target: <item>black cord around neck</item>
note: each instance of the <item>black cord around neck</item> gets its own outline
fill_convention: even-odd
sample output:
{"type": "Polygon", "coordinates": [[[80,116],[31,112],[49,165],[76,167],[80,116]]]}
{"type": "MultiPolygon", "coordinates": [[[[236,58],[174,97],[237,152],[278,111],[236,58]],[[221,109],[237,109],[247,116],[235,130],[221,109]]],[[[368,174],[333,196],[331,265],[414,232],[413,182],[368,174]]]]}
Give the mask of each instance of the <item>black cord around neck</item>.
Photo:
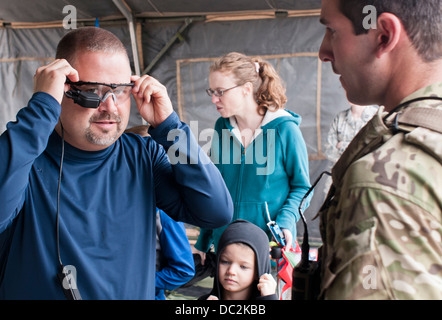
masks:
{"type": "Polygon", "coordinates": [[[64,132],[62,123],[60,122],[62,143],[60,163],[59,173],[59,177],[57,193],[57,202],[56,225],[56,238],[57,254],[59,265],[59,272],[56,274],[62,287],[66,298],[69,300],[82,300],[82,298],[76,284],[76,273],[72,275],[72,271],[76,268],[72,265],[70,269],[64,266],[62,262],[60,250],[60,243],[59,239],[60,231],[59,223],[60,217],[60,196],[62,175],[62,171],[64,156],[64,132]]]}
{"type": "Polygon", "coordinates": [[[394,113],[401,109],[402,108],[407,106],[412,103],[425,100],[441,100],[442,102],[442,97],[435,97],[427,96],[425,97],[419,97],[402,103],[397,106],[391,111],[383,118],[384,122],[394,113]]]}
{"type": "Polygon", "coordinates": [[[57,192],[57,203],[56,224],[56,236],[57,254],[59,263],[61,267],[63,267],[62,260],[61,261],[60,247],[59,236],[60,232],[59,228],[60,206],[60,192],[61,188],[62,170],[63,163],[64,157],[64,132],[62,124],[60,120],[61,134],[62,143],[61,150],[61,156],[60,161],[59,176],[57,192]]]}

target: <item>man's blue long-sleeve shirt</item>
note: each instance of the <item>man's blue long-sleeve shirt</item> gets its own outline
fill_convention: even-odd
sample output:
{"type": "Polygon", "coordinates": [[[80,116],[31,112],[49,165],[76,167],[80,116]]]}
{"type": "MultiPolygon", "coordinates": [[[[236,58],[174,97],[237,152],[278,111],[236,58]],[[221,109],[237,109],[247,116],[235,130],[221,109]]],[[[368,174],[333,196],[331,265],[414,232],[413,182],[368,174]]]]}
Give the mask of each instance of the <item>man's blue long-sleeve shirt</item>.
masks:
{"type": "MultiPolygon", "coordinates": [[[[232,218],[233,207],[229,193],[216,167],[210,163],[200,150],[187,125],[179,121],[178,116],[174,113],[159,126],[149,132],[152,137],[143,138],[134,134],[123,134],[112,146],[100,151],[91,152],[80,150],[66,143],[63,165],[60,198],[60,251],[63,264],[75,266],[77,284],[83,299],[154,299],[155,287],[155,217],[156,207],[161,208],[173,218],[198,226],[212,228],[227,224],[232,218]],[[172,147],[176,151],[180,151],[185,163],[171,164],[166,152],[172,147]],[[179,136],[171,142],[167,135],[175,129],[179,136]]],[[[0,139],[0,299],[64,299],[63,291],[56,278],[59,264],[57,254],[56,233],[57,192],[62,140],[54,130],[61,108],[57,101],[46,93],[35,93],[27,106],[17,113],[17,121],[9,123],[0,139]]]]}

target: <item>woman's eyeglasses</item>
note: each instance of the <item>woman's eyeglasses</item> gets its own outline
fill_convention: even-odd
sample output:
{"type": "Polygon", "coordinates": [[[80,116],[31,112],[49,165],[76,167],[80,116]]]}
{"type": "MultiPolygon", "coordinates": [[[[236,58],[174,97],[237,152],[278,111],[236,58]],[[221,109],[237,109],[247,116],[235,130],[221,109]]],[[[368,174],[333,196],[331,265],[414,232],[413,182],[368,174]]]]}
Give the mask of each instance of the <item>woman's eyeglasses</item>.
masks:
{"type": "Polygon", "coordinates": [[[236,86],[226,89],[217,89],[213,90],[209,88],[210,89],[206,89],[206,92],[211,98],[214,94],[217,97],[222,97],[225,92],[227,91],[238,87],[242,85],[236,85],[236,86]]]}

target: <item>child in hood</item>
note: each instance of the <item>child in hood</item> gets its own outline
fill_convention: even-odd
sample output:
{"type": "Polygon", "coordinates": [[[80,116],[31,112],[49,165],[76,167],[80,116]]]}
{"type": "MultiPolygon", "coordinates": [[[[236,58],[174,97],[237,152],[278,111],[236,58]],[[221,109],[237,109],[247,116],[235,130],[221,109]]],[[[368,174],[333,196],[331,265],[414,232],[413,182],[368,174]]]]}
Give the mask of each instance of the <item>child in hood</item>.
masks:
{"type": "Polygon", "coordinates": [[[221,236],[218,247],[217,256],[217,268],[214,279],[214,286],[210,294],[200,297],[201,300],[276,300],[276,282],[270,274],[269,239],[265,232],[260,228],[252,223],[244,220],[236,220],[228,226],[221,236]]]}

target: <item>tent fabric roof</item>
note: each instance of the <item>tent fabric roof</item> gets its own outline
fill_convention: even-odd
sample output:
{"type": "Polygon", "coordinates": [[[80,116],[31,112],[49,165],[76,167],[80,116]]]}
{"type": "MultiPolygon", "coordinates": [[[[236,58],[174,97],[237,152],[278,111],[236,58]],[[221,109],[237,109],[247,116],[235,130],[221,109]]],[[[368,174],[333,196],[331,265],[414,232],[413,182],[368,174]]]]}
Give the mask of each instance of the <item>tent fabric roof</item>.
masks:
{"type": "MultiPolygon", "coordinates": [[[[155,17],[159,18],[164,17],[205,15],[222,14],[230,15],[229,14],[241,12],[248,13],[271,12],[288,12],[295,11],[318,10],[320,7],[321,0],[178,0],[122,0],[132,12],[134,16],[138,18],[155,17]]],[[[78,20],[94,20],[97,18],[108,20],[123,18],[122,14],[112,0],[95,0],[91,1],[79,0],[47,0],[43,1],[23,0],[16,1],[12,4],[6,0],[0,0],[0,22],[5,26],[15,25],[13,23],[42,23],[47,22],[62,21],[67,13],[63,14],[63,8],[68,5],[72,5],[76,8],[78,20]]]]}

